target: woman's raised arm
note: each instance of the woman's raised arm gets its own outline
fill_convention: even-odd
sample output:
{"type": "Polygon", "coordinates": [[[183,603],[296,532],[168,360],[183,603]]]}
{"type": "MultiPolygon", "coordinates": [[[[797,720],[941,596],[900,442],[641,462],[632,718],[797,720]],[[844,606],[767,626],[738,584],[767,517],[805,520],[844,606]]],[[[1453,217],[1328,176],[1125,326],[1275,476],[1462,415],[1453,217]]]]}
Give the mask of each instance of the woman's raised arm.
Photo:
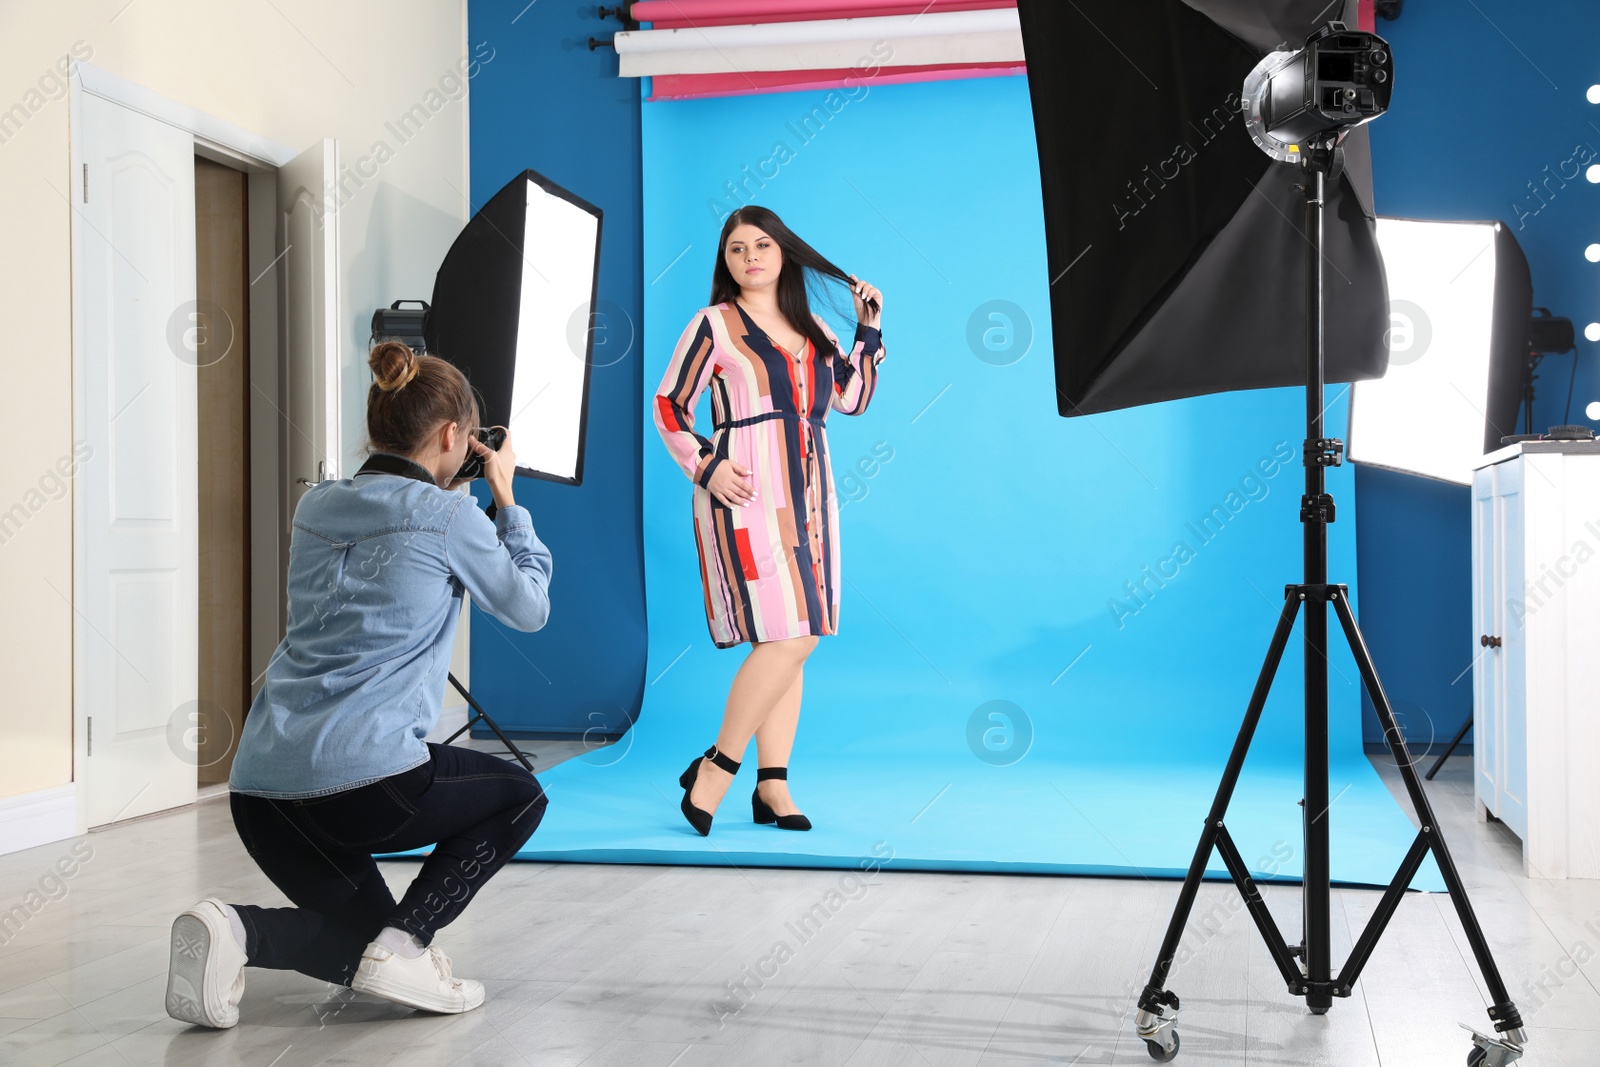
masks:
{"type": "Polygon", "coordinates": [[[551,552],[536,535],[527,508],[514,504],[499,508],[493,521],[478,509],[471,497],[464,495],[445,530],[446,562],[476,604],[507,625],[524,632],[542,629],[549,615],[548,587],[552,569],[551,552]]]}
{"type": "Polygon", "coordinates": [[[815,318],[833,345],[834,392],[830,397],[830,406],[845,415],[859,415],[865,411],[874,392],[878,376],[877,368],[886,355],[879,328],[858,324],[852,348],[848,355],[842,355],[838,340],[821,316],[814,314],[815,318]]]}

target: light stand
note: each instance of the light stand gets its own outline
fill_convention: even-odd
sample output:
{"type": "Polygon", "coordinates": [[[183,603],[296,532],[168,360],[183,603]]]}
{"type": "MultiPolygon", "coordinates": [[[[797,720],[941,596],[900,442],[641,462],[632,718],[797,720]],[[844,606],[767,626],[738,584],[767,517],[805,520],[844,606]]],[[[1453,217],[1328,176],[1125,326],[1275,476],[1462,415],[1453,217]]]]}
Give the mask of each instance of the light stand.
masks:
{"type": "Polygon", "coordinates": [[[451,672],[447,675],[448,680],[467,701],[473,711],[467,722],[442,742],[447,745],[453,743],[457,737],[468,732],[476,722],[482,721],[506,747],[507,754],[515,758],[529,773],[533,773],[534,769],[528,758],[518,746],[502,731],[498,725],[451,672]]]}
{"type": "Polygon", "coordinates": [[[1151,975],[1138,1001],[1137,1032],[1156,1061],[1170,1062],[1180,1049],[1175,1023],[1180,998],[1164,988],[1213,848],[1219,853],[1292,996],[1303,997],[1312,1014],[1326,1014],[1334,998],[1348,996],[1416,872],[1432,851],[1494,1003],[1488,1011],[1497,1036],[1474,1032],[1468,1067],[1501,1067],[1520,1058],[1526,1043],[1522,1020],[1501,979],[1348,602],[1348,586],[1327,582],[1327,526],[1335,517],[1334,500],[1326,491],[1325,470],[1342,464],[1343,441],[1324,437],[1324,297],[1323,212],[1326,181],[1342,168],[1337,132],[1326,132],[1303,142],[1297,155],[1305,172],[1306,235],[1310,248],[1307,282],[1306,383],[1305,489],[1300,515],[1303,526],[1303,582],[1287,586],[1276,628],[1151,975]],[[1405,784],[1421,830],[1337,977],[1333,975],[1330,944],[1330,913],[1327,607],[1332,605],[1405,784]],[[1284,651],[1303,605],[1305,713],[1303,930],[1300,946],[1289,948],[1224,824],[1225,815],[1284,651]]]}
{"type": "MultiPolygon", "coordinates": [[[[1523,367],[1523,435],[1534,435],[1533,410],[1536,391],[1537,370],[1546,354],[1574,353],[1574,375],[1576,367],[1575,331],[1571,320],[1553,316],[1549,310],[1541,307],[1536,309],[1528,324],[1525,361],[1523,367]]],[[[1569,383],[1568,407],[1561,422],[1566,423],[1570,417],[1570,405],[1571,387],[1569,383]]]]}

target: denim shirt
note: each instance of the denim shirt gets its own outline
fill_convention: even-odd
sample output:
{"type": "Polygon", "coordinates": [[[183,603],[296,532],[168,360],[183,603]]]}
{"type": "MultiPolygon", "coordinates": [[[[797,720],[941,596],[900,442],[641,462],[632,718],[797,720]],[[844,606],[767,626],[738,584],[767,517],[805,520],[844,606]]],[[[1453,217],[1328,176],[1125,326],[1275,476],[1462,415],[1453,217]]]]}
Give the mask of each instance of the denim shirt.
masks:
{"type": "Polygon", "coordinates": [[[491,519],[469,494],[441,488],[429,470],[404,457],[375,452],[353,477],[322,482],[303,495],[294,512],[287,584],[289,622],[245,721],[229,780],[232,791],[284,799],[316,796],[354,788],[415,767],[430,758],[424,739],[440,713],[464,589],[478,606],[515,630],[536,631],[547,623],[551,554],[535,533],[528,510],[515,504],[501,509],[491,519]]]}

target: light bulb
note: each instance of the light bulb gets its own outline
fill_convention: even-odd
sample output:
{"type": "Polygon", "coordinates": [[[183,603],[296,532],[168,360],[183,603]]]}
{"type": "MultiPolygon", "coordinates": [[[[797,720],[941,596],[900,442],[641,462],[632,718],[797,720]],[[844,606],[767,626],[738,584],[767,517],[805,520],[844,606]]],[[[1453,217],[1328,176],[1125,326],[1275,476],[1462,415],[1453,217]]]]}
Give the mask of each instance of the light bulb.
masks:
{"type": "Polygon", "coordinates": [[[1584,334],[1587,339],[1591,341],[1600,341],[1600,323],[1590,323],[1585,327],[1584,334]]]}
{"type": "Polygon", "coordinates": [[[1590,244],[1585,251],[1586,258],[1591,262],[1600,262],[1600,244],[1590,244]]]}
{"type": "Polygon", "coordinates": [[[1600,84],[1595,85],[1591,85],[1588,90],[1586,95],[1589,102],[1595,104],[1600,104],[1600,84]]]}
{"type": "Polygon", "coordinates": [[[1597,164],[1589,166],[1586,173],[1587,180],[1592,183],[1600,184],[1600,164],[1597,164]]]}
{"type": "Polygon", "coordinates": [[[1600,401],[1595,401],[1588,404],[1586,408],[1586,414],[1589,419],[1595,421],[1600,421],[1600,401]]]}

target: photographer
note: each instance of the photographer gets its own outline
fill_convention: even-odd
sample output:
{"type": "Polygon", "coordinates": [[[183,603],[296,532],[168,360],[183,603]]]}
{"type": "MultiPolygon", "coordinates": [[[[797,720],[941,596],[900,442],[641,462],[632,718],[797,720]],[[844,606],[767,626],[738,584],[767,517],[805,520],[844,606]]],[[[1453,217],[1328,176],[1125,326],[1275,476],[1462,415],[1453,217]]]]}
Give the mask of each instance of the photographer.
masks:
{"type": "Polygon", "coordinates": [[[174,921],[167,998],[169,1015],[200,1026],[229,1027],[237,1022],[246,966],[290,969],[425,1010],[457,1014],[484,1001],[482,984],[455,976],[433,939],[535,831],[547,805],[535,776],[488,753],[424,742],[440,711],[463,589],[486,611],[519,631],[539,630],[547,620],[551,556],[512,494],[515,457],[509,435],[497,451],[477,439],[478,407],[468,382],[456,366],[393,341],[377,345],[369,355],[368,460],[353,477],[320,483],[295,508],[288,577],[288,626],[246,720],[230,779],[233,820],[247,852],[296,907],[276,909],[204,899],[174,921]],[[371,856],[435,846],[398,904],[371,856]],[[494,499],[492,520],[458,486],[469,448],[479,456],[494,499]]]}

